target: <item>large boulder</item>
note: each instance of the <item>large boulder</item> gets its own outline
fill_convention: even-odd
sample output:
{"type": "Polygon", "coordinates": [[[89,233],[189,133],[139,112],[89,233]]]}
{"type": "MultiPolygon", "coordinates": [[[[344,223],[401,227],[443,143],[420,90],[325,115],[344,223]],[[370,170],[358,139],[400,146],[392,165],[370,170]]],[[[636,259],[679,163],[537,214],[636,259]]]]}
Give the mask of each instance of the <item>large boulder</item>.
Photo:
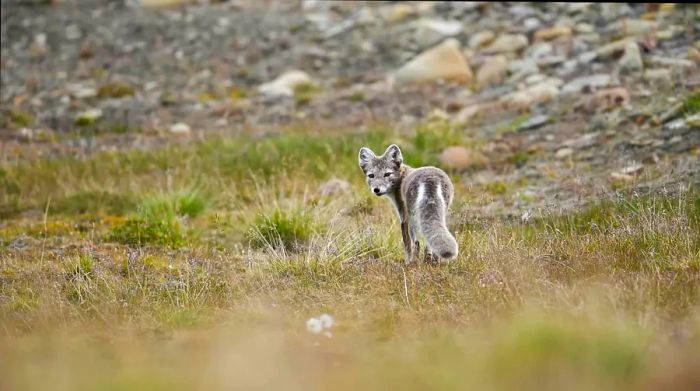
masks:
{"type": "Polygon", "coordinates": [[[461,52],[459,43],[456,39],[450,38],[440,44],[425,51],[414,58],[393,73],[393,78],[396,83],[401,84],[421,83],[439,80],[450,80],[465,83],[470,83],[473,79],[473,75],[468,63],[461,52]]]}

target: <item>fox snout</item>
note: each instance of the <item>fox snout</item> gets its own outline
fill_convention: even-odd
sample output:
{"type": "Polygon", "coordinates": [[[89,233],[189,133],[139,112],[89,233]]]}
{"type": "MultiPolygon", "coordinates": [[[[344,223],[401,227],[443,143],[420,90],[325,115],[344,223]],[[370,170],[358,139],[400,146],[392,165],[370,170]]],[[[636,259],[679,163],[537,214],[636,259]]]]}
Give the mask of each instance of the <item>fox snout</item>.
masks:
{"type": "Polygon", "coordinates": [[[370,185],[371,188],[373,193],[378,196],[380,196],[386,194],[388,191],[388,187],[386,186],[374,186],[370,185]]]}

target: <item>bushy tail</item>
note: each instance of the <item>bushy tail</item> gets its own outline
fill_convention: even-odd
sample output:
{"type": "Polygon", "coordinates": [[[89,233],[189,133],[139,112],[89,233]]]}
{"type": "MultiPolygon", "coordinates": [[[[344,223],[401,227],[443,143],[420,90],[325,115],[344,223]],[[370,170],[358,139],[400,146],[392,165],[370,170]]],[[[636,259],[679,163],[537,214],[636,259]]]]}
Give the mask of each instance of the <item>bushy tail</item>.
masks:
{"type": "Polygon", "coordinates": [[[419,207],[420,212],[419,216],[420,220],[421,229],[427,243],[432,252],[442,258],[448,260],[454,259],[458,253],[458,245],[455,239],[448,230],[445,223],[445,208],[439,200],[429,200],[419,207]]]}

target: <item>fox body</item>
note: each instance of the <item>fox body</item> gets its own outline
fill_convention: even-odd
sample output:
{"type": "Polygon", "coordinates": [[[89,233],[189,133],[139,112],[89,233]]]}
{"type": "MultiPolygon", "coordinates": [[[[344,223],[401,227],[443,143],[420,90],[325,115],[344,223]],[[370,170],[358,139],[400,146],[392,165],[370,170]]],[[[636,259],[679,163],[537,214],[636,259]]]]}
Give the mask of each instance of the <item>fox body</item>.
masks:
{"type": "Polygon", "coordinates": [[[438,262],[438,257],[444,260],[454,259],[458,252],[457,242],[446,227],[447,210],[453,199],[454,187],[445,172],[435,167],[412,168],[404,164],[401,152],[397,145],[390,145],[382,156],[376,156],[370,148],[362,147],[359,152],[359,164],[365,175],[367,183],[373,193],[378,196],[386,195],[392,202],[398,214],[401,226],[406,262],[411,263],[419,256],[420,248],[419,239],[421,235],[425,240],[425,261],[431,263],[438,262]]]}

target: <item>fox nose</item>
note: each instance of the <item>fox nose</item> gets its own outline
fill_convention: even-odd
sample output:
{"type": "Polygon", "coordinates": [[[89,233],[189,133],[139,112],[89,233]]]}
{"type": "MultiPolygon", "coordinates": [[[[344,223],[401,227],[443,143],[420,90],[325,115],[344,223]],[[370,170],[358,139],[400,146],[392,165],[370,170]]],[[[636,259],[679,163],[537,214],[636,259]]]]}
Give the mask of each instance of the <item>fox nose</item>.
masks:
{"type": "Polygon", "coordinates": [[[374,188],[373,191],[376,195],[377,194],[380,192],[380,189],[378,188],[374,188]]]}

